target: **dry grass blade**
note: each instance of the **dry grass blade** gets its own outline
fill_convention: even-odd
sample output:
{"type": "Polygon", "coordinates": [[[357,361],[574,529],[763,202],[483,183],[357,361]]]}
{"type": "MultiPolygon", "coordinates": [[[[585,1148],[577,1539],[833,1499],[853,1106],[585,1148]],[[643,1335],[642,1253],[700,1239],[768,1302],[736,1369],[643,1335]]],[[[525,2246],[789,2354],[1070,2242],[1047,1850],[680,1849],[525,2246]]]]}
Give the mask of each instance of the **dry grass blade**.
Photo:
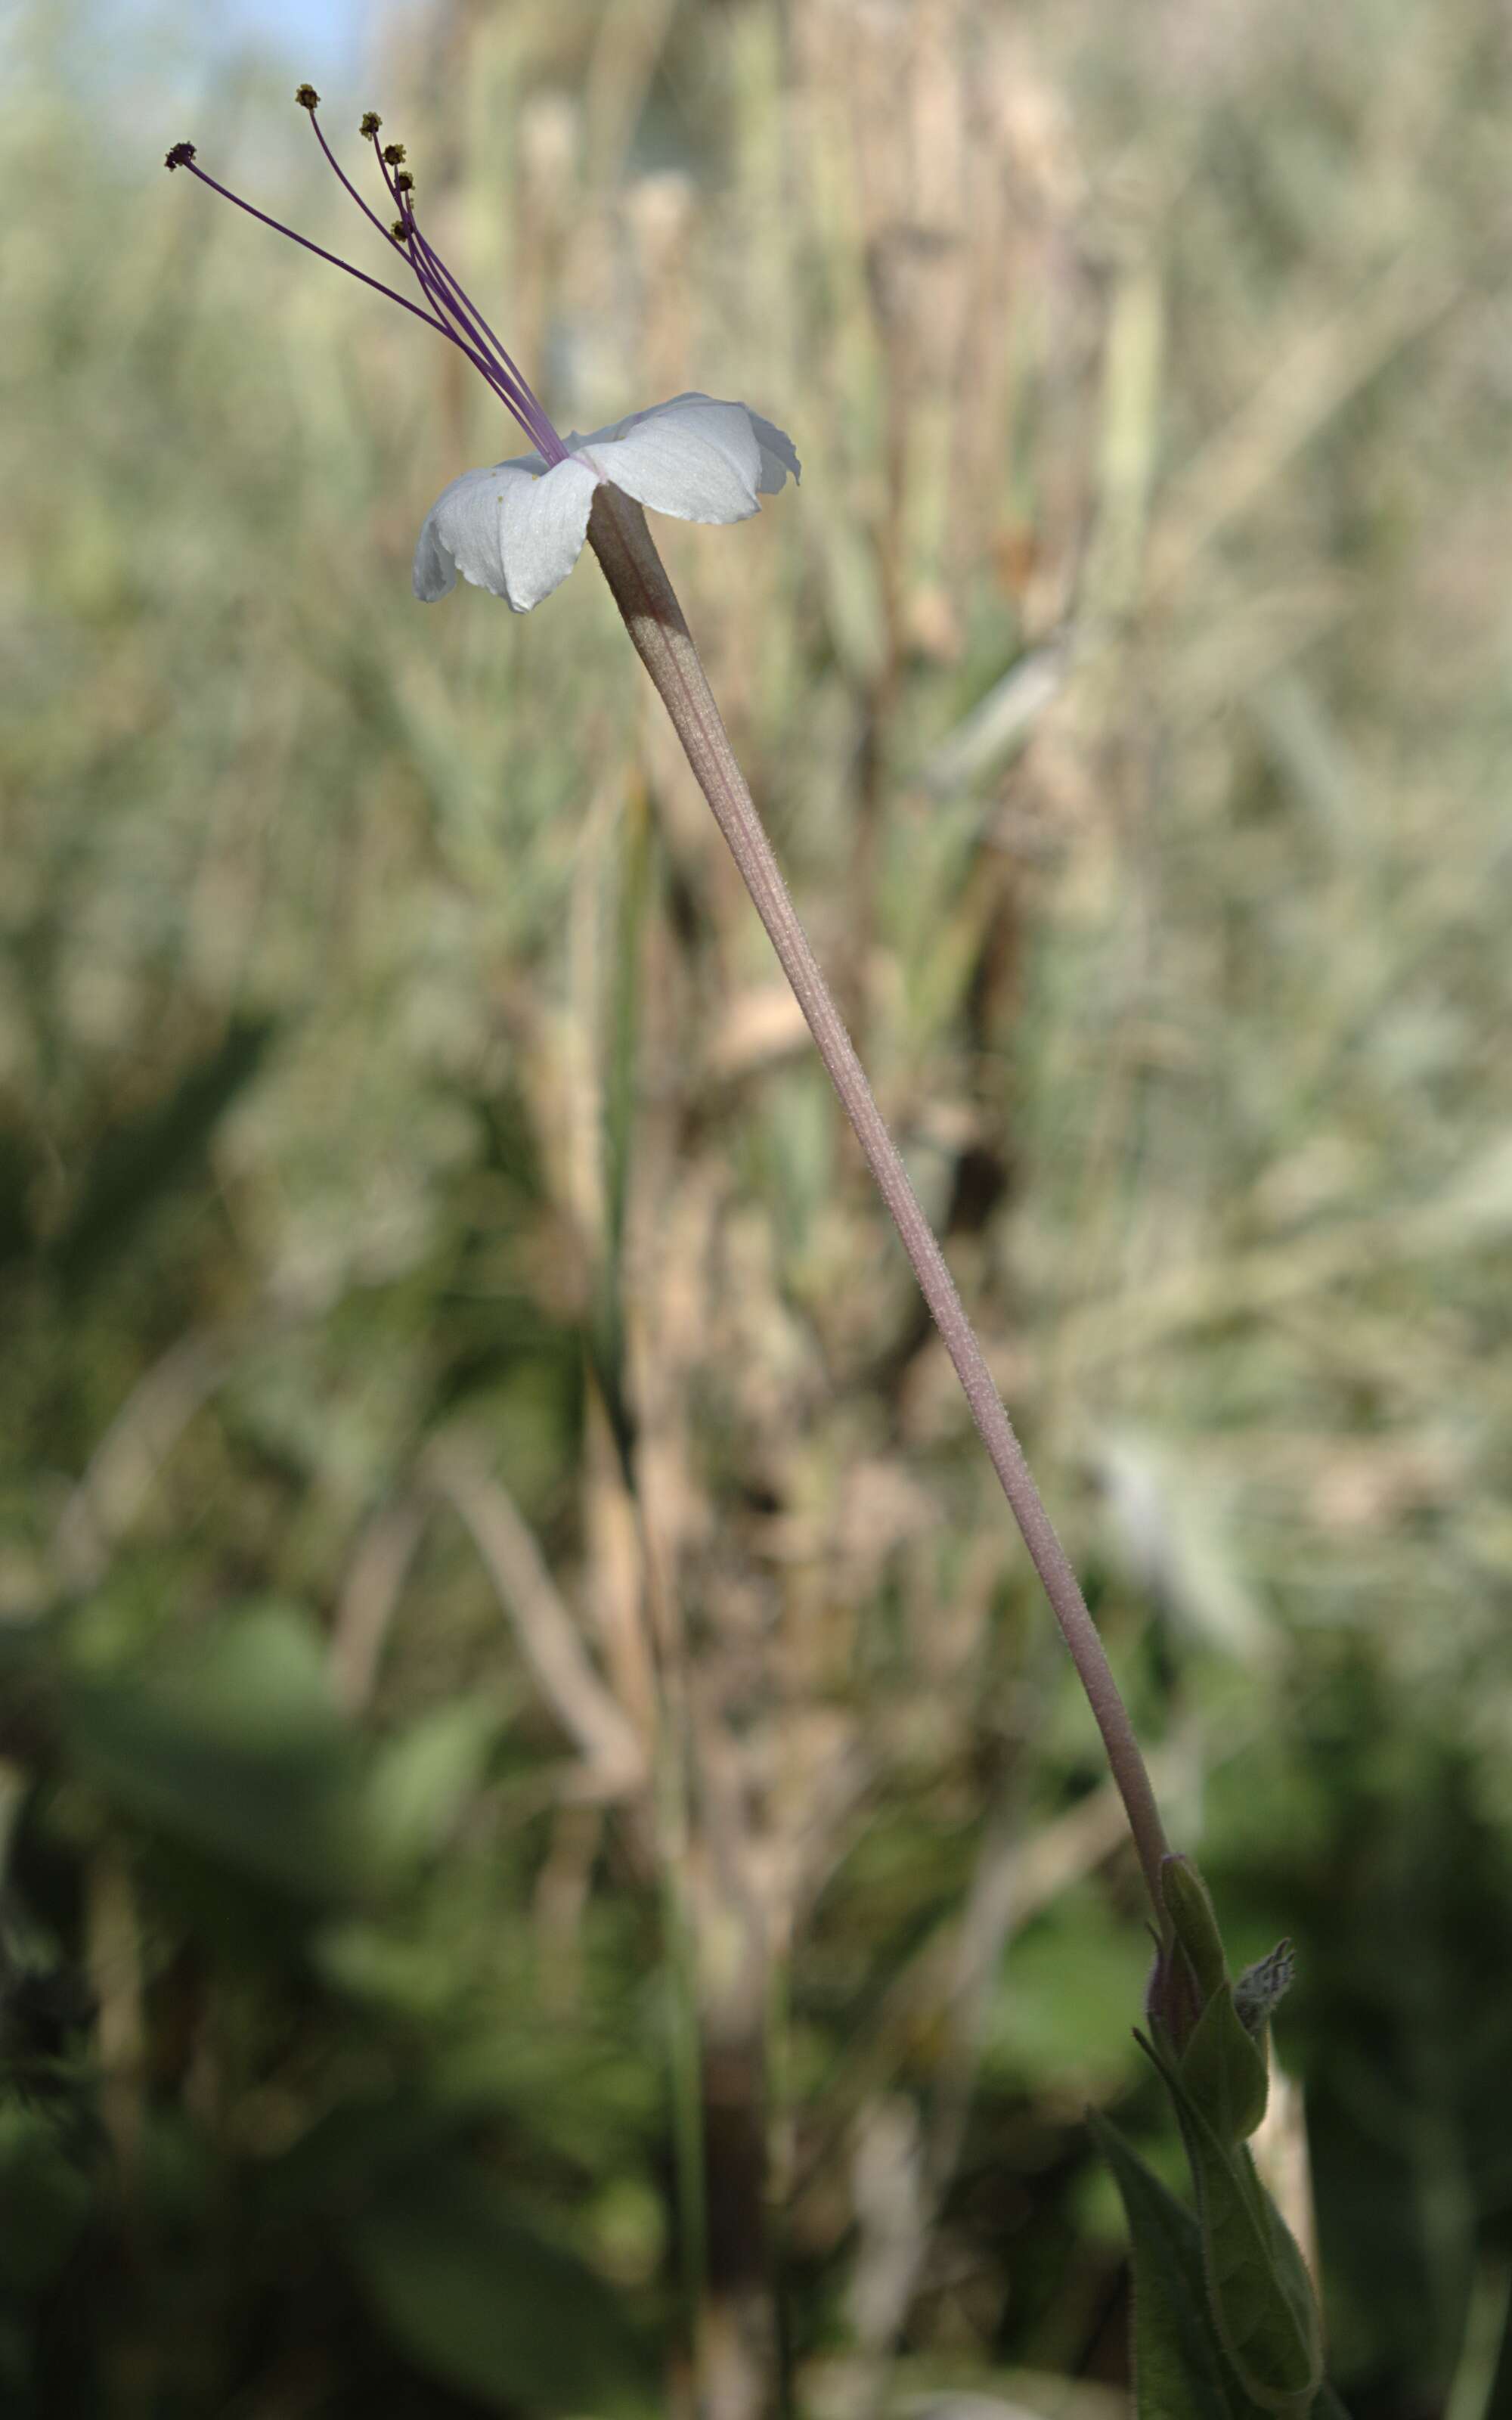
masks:
{"type": "Polygon", "coordinates": [[[534,1540],[501,1482],[490,1472],[479,1448],[456,1435],[440,1438],[427,1450],[424,1467],[426,1481],[458,1513],[477,1544],[532,1676],[565,1732],[578,1745],[585,1761],[579,1787],[584,1794],[612,1798],[631,1794],[644,1784],[647,1769],[645,1751],[633,1728],[594,1668],[572,1615],[551,1577],[534,1540]]]}

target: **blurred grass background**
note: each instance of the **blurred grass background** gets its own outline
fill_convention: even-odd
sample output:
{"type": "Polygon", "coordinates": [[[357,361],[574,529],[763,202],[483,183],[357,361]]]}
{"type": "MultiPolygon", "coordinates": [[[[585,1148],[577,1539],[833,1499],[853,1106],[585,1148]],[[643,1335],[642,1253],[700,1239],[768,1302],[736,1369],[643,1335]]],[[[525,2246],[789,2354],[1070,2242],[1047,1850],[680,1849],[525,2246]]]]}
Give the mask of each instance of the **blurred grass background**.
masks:
{"type": "MultiPolygon", "coordinates": [[[[1110,2416],[1124,2410],[1126,2307],[1114,2199],[1080,2128],[1089,2099],[1159,2144],[1131,2038],[1146,1961],[1136,1880],[1092,1731],[903,1266],[711,826],[589,564],[528,619],[469,591],[423,613],[408,591],[421,517],[458,470],[517,448],[457,356],[158,163],[186,133],[204,165],[363,266],[386,273],[289,99],[317,61],[209,56],[193,20],[159,34],[193,116],[127,110],[110,19],[75,1],[13,10],[1,99],[12,202],[2,226],[9,545],[0,576],[0,2381],[18,2415],[238,2416],[692,2411],[1110,2416]],[[684,1810],[650,1780],[656,1630],[686,1639],[694,1784],[684,1810]]],[[[1315,2209],[1335,2376],[1358,2420],[1480,2420],[1512,2392],[1512,1094],[1506,1082],[1511,30],[1477,0],[435,0],[369,25],[370,70],[323,121],[349,165],[363,107],[409,145],[431,233],[533,373],[559,425],[582,427],[691,386],[742,396],[792,430],[806,467],[756,523],[657,535],[823,955],[1080,1568],[1158,1769],[1169,1830],[1201,1856],[1239,1958],[1299,1943],[1274,2173],[1299,2224],[1315,2209]]]]}

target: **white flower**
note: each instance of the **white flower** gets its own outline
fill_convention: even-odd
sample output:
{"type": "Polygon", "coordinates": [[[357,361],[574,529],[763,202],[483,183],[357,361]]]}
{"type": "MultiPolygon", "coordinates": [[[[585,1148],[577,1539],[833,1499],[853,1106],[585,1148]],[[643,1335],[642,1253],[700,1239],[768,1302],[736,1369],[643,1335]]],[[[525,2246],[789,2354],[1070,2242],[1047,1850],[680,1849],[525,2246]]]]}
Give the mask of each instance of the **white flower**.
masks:
{"type": "Polygon", "coordinates": [[[779,491],[790,472],[796,482],[801,466],[788,436],[745,405],[690,392],[587,435],[568,434],[565,459],[549,466],[539,452],[459,474],[442,492],[423,524],[414,562],[413,587],[419,598],[430,602],[453,589],[458,572],[524,613],[548,597],[572,570],[583,545],[594,489],[603,479],[643,505],[685,520],[724,524],[756,513],[761,494],[779,491]]]}

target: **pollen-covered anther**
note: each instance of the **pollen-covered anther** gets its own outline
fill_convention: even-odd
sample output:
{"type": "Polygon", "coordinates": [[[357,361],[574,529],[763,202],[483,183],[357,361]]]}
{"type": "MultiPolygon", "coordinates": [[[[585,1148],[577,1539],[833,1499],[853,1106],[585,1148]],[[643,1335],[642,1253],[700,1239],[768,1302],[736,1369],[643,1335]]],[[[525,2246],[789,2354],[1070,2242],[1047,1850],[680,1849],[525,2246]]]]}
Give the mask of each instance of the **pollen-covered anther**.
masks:
{"type": "Polygon", "coordinates": [[[382,147],[382,158],[390,166],[400,166],[405,161],[407,156],[405,145],[399,143],[392,143],[382,147]]]}
{"type": "Polygon", "coordinates": [[[319,95],[311,83],[303,82],[296,88],[295,99],[298,105],[313,113],[319,105],[319,95]]]}
{"type": "Polygon", "coordinates": [[[365,139],[370,139],[376,135],[381,127],[382,119],[377,112],[369,111],[364,114],[360,121],[359,133],[365,139]]]}
{"type": "Polygon", "coordinates": [[[394,241],[401,245],[408,245],[409,229],[406,221],[399,219],[393,222],[389,231],[394,241]]]}
{"type": "Polygon", "coordinates": [[[173,146],[165,155],[164,164],[170,172],[179,167],[191,164],[195,157],[195,147],[190,142],[182,141],[173,146]]]}
{"type": "Polygon", "coordinates": [[[406,168],[401,168],[395,176],[394,182],[397,191],[404,194],[411,193],[414,189],[415,181],[412,173],[406,168]]]}

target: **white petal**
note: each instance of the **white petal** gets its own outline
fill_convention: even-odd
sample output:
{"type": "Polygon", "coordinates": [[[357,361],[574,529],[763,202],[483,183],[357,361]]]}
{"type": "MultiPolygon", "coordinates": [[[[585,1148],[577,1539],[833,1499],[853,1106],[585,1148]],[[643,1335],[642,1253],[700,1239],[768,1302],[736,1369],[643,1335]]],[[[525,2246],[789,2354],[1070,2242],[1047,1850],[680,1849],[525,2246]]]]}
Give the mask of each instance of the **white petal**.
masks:
{"type": "Polygon", "coordinates": [[[774,493],[780,490],[790,473],[795,484],[801,484],[801,465],[791,438],[774,424],[751,411],[749,416],[761,448],[763,467],[758,484],[761,493],[774,493]]]}
{"type": "Polygon", "coordinates": [[[416,596],[428,602],[452,589],[458,570],[466,580],[505,598],[516,612],[529,612],[559,585],[575,565],[582,547],[598,474],[589,463],[571,458],[547,469],[537,454],[459,474],[442,492],[423,525],[414,561],[413,584],[416,596]]]}
{"type": "Polygon", "coordinates": [[[748,517],[759,508],[759,493],[779,489],[790,470],[796,479],[799,466],[790,439],[742,403],[689,393],[581,438],[575,431],[568,441],[570,450],[594,463],[616,486],[646,506],[687,520],[721,523],[748,517]]]}
{"type": "MultiPolygon", "coordinates": [[[[527,470],[538,476],[545,467],[541,456],[533,454],[486,468],[467,472],[451,481],[426,517],[418,541],[413,569],[413,592],[424,601],[432,601],[454,589],[459,566],[456,538],[471,514],[489,504],[489,482],[496,495],[501,474],[527,470]]],[[[477,574],[469,570],[467,577],[476,580],[477,574]]]]}

